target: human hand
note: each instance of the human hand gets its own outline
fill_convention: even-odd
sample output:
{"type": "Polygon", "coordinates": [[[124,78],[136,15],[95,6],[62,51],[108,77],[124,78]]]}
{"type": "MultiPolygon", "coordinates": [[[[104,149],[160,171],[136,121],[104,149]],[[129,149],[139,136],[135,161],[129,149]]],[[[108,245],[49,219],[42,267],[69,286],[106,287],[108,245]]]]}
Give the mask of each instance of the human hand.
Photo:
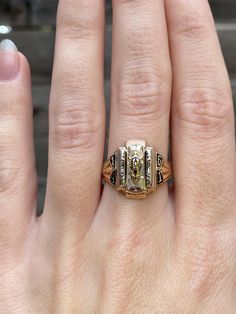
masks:
{"type": "Polygon", "coordinates": [[[204,0],[132,0],[114,0],[111,119],[110,124],[109,154],[130,139],[143,139],[167,158],[169,131],[171,135],[171,154],[175,189],[169,190],[165,184],[144,200],[130,200],[107,184],[101,194],[101,173],[103,160],[105,127],[105,111],[103,87],[104,1],[94,0],[61,0],[59,5],[55,57],[50,104],[50,128],[48,181],[44,213],[40,218],[35,218],[36,196],[36,178],[33,148],[32,115],[29,68],[24,57],[7,42],[1,44],[0,59],[0,268],[0,313],[172,313],[235,313],[236,255],[236,176],[234,119],[231,89],[208,3],[204,0]]]}

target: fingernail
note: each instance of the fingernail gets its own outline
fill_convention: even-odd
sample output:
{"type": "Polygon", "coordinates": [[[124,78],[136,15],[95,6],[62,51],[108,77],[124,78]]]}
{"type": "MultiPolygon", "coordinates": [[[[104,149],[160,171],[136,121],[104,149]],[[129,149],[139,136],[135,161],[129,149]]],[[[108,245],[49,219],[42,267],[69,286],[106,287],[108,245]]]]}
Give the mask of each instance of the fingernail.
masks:
{"type": "Polygon", "coordinates": [[[5,39],[0,44],[0,81],[9,81],[13,80],[18,76],[20,69],[20,62],[19,57],[18,50],[16,46],[11,40],[5,39]]]}

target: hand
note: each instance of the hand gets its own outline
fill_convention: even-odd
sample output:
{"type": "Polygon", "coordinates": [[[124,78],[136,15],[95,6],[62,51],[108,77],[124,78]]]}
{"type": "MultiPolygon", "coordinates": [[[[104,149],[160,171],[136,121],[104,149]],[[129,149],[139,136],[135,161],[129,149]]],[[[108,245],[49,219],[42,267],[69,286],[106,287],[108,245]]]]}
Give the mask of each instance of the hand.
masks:
{"type": "Polygon", "coordinates": [[[25,59],[9,42],[2,42],[0,56],[0,265],[0,313],[160,313],[235,313],[236,261],[236,183],[234,117],[230,84],[217,37],[208,2],[204,0],[155,0],[113,1],[114,17],[113,38],[112,91],[109,148],[109,154],[130,139],[143,139],[167,158],[169,129],[171,133],[171,149],[174,178],[174,190],[169,192],[166,184],[145,200],[129,200],[106,184],[101,195],[101,172],[103,160],[105,125],[105,110],[103,89],[104,1],[92,0],[61,0],[59,5],[55,59],[50,104],[50,131],[48,180],[44,214],[39,218],[35,218],[36,196],[36,178],[32,134],[32,112],[29,68],[25,59]]]}

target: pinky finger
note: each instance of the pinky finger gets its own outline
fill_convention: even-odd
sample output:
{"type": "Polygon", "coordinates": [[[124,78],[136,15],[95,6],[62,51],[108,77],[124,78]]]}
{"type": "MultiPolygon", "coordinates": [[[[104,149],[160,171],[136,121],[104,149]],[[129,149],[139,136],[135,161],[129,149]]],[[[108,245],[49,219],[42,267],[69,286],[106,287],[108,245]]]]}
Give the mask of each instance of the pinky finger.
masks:
{"type": "Polygon", "coordinates": [[[204,0],[169,0],[165,2],[169,33],[173,71],[172,135],[172,149],[175,180],[178,222],[184,225],[200,226],[200,224],[217,225],[226,221],[234,221],[235,213],[235,139],[233,105],[229,79],[220,47],[213,19],[208,2],[204,0]]]}

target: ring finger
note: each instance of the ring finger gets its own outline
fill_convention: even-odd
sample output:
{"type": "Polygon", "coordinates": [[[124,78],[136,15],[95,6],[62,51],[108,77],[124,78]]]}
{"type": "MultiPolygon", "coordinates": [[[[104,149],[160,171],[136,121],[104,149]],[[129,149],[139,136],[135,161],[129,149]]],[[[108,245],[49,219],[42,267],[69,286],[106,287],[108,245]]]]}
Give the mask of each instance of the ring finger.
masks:
{"type": "MultiPolygon", "coordinates": [[[[110,132],[109,147],[109,154],[112,154],[118,147],[123,146],[129,139],[142,139],[146,141],[146,145],[153,146],[155,150],[163,154],[166,158],[168,150],[168,140],[169,118],[171,87],[171,69],[164,6],[162,1],[144,1],[140,0],[132,1],[119,1],[113,0],[114,21],[113,30],[113,51],[112,74],[112,100],[110,132]]],[[[167,200],[167,187],[162,187],[160,193],[154,193],[158,198],[158,203],[162,208],[167,200]]],[[[134,202],[126,201],[123,195],[115,193],[121,203],[134,205],[134,202]]],[[[114,202],[113,193],[110,193],[110,187],[106,187],[105,194],[108,189],[108,194],[112,196],[112,202],[114,202]]],[[[136,204],[140,204],[144,202],[136,202],[136,204]]]]}

